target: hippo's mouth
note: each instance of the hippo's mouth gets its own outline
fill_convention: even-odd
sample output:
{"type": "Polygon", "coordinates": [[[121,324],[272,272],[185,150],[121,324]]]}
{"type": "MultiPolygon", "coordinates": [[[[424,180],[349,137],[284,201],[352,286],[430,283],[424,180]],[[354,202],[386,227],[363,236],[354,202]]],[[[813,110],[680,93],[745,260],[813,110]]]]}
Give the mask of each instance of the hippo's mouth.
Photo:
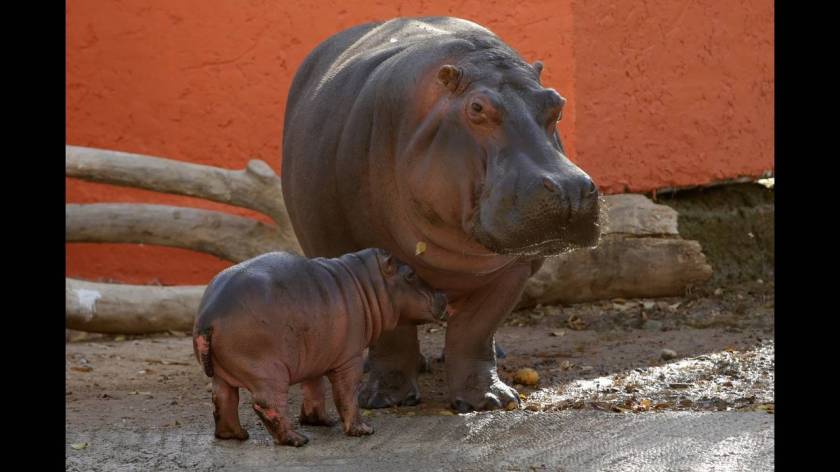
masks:
{"type": "Polygon", "coordinates": [[[549,239],[526,245],[506,244],[484,231],[478,230],[474,232],[474,238],[481,244],[493,252],[502,255],[514,255],[536,257],[543,257],[560,255],[576,249],[595,247],[598,243],[600,238],[600,228],[596,223],[587,230],[572,231],[562,237],[549,239]]]}
{"type": "Polygon", "coordinates": [[[520,247],[499,247],[490,249],[499,254],[504,255],[536,256],[536,257],[560,255],[579,248],[594,246],[596,244],[580,244],[561,239],[554,239],[520,247]]]}

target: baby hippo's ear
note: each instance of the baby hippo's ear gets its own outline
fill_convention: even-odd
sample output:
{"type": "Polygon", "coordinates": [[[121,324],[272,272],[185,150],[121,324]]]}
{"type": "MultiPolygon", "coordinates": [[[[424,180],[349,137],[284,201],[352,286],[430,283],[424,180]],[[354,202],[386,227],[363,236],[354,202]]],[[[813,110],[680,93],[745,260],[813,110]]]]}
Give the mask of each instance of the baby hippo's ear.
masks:
{"type": "Polygon", "coordinates": [[[381,265],[382,271],[385,276],[390,276],[397,272],[397,265],[395,260],[392,255],[388,254],[383,260],[381,265]]]}

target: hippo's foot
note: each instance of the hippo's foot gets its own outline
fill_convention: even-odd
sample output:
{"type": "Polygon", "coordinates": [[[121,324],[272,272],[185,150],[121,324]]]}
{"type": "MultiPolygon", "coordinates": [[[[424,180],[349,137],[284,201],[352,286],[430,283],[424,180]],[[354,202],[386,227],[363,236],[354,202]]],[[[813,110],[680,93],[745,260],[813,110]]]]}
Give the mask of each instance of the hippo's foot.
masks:
{"type": "Polygon", "coordinates": [[[281,445],[285,445],[297,447],[301,447],[309,442],[309,439],[304,435],[292,430],[288,430],[282,435],[278,438],[275,438],[275,443],[281,445]]]}
{"type": "Polygon", "coordinates": [[[456,362],[447,358],[447,366],[450,388],[451,408],[460,413],[464,413],[477,410],[481,411],[488,410],[518,408],[520,404],[520,399],[517,391],[500,380],[497,373],[495,362],[491,361],[466,361],[456,362]]]}
{"type": "Polygon", "coordinates": [[[388,370],[386,371],[372,371],[359,392],[359,404],[362,408],[371,409],[385,408],[393,406],[410,406],[417,405],[420,401],[420,393],[415,378],[410,377],[400,370],[388,370]]]}
{"type": "Polygon", "coordinates": [[[237,431],[225,430],[218,430],[214,433],[216,438],[226,440],[230,439],[241,440],[248,440],[249,436],[248,432],[243,429],[237,431]]]}
{"type": "Polygon", "coordinates": [[[370,435],[374,433],[373,427],[361,421],[357,421],[344,431],[349,436],[359,436],[370,435]]]}
{"type": "Polygon", "coordinates": [[[327,415],[317,411],[308,414],[301,412],[299,419],[301,425],[318,426],[324,426],[328,427],[336,425],[337,421],[329,418],[327,415]]]}

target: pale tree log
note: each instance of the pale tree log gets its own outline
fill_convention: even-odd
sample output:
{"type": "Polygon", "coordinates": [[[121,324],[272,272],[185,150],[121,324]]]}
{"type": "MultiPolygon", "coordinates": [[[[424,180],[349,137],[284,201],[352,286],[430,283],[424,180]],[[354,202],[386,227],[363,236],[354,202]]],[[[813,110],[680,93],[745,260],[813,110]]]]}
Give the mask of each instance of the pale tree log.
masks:
{"type": "Polygon", "coordinates": [[[66,241],[100,243],[106,242],[148,244],[182,248],[205,252],[233,262],[240,262],[267,252],[288,249],[288,242],[283,240],[276,228],[252,219],[214,211],[163,205],[133,204],[67,204],[66,209],[66,241]]]}
{"type": "Polygon", "coordinates": [[[244,170],[231,170],[149,156],[67,145],[66,150],[66,176],[101,183],[140,188],[161,192],[196,197],[250,209],[263,213],[272,218],[285,245],[284,249],[303,254],[292,229],[283,198],[280,179],[266,163],[260,160],[250,160],[244,170]]]}
{"type": "Polygon", "coordinates": [[[567,254],[547,259],[542,268],[528,281],[518,308],[522,308],[542,304],[569,304],[614,298],[646,298],[684,295],[687,287],[705,282],[711,277],[712,271],[705,258],[697,241],[656,238],[624,238],[613,235],[604,238],[596,248],[573,251],[567,254]]]}
{"type": "Polygon", "coordinates": [[[118,334],[141,334],[159,332],[168,330],[183,331],[191,331],[199,303],[204,291],[205,286],[188,286],[166,287],[93,283],[67,278],[66,283],[66,328],[90,332],[118,334]]]}
{"type": "Polygon", "coordinates": [[[547,259],[540,270],[528,280],[518,307],[525,308],[539,304],[576,303],[614,298],[639,298],[683,295],[687,287],[703,283],[711,277],[712,271],[698,242],[680,239],[678,232],[678,214],[674,209],[653,202],[642,194],[622,194],[603,197],[601,223],[603,235],[598,247],[572,251],[566,254],[547,259]]]}
{"type": "Polygon", "coordinates": [[[645,196],[638,194],[620,194],[602,197],[601,201],[603,209],[601,216],[602,235],[620,235],[654,237],[666,237],[679,238],[678,227],[678,212],[670,207],[655,203],[645,196]]]}

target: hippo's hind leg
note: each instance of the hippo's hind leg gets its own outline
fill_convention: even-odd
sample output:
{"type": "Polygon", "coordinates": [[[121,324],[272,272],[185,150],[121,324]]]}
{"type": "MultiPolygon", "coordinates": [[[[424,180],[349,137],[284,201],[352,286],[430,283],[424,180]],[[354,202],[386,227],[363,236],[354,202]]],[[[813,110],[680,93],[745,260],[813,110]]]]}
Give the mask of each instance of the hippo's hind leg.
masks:
{"type": "Polygon", "coordinates": [[[239,389],[230,385],[217,375],[213,377],[213,392],[212,397],[214,405],[215,436],[220,439],[231,439],[246,440],[249,436],[247,432],[241,426],[238,413],[239,399],[239,389]]]}
{"type": "Polygon", "coordinates": [[[253,408],[269,432],[273,436],[275,443],[282,445],[303,446],[309,441],[307,437],[293,430],[288,415],[288,398],[289,380],[288,371],[282,372],[272,373],[270,377],[262,379],[254,387],[252,391],[253,401],[253,408]]]}
{"type": "Polygon", "coordinates": [[[396,329],[383,333],[375,344],[370,347],[368,361],[369,376],[361,389],[359,396],[360,405],[365,408],[384,408],[397,405],[407,406],[419,404],[420,398],[417,377],[420,366],[421,355],[415,326],[398,326],[396,329]]]}
{"type": "Polygon", "coordinates": [[[338,368],[329,372],[328,377],[332,386],[333,395],[336,407],[340,415],[343,425],[343,429],[346,434],[352,436],[370,435],[375,431],[371,426],[363,422],[359,411],[358,394],[360,382],[363,371],[363,362],[361,354],[338,368]]]}
{"type": "Polygon", "coordinates": [[[326,426],[333,426],[336,422],[328,417],[326,411],[326,406],[324,394],[324,376],[319,377],[302,382],[303,401],[301,406],[300,421],[301,425],[326,426]]]}

